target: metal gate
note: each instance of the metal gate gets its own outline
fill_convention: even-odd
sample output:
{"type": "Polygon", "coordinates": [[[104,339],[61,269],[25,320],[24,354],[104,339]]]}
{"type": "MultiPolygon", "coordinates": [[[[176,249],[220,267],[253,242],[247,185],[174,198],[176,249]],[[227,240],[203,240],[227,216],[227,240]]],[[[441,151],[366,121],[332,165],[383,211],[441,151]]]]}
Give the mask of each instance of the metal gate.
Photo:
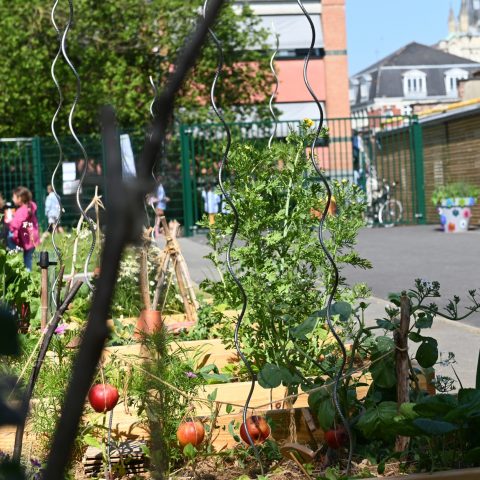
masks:
{"type": "Polygon", "coordinates": [[[24,186],[28,188],[32,191],[33,197],[38,206],[39,221],[43,220],[44,203],[42,171],[39,152],[39,138],[2,138],[0,141],[0,193],[6,202],[11,201],[12,191],[19,186],[24,186]]]}
{"type": "MultiPolygon", "coordinates": [[[[329,139],[321,139],[317,145],[317,156],[322,167],[330,179],[347,179],[360,185],[365,191],[370,200],[374,190],[384,183],[395,186],[391,194],[403,204],[403,215],[401,223],[406,224],[424,223],[425,215],[422,132],[416,116],[378,117],[355,117],[327,119],[326,124],[329,131],[329,139]]],[[[180,138],[182,166],[183,204],[185,235],[190,236],[195,232],[196,224],[204,214],[203,203],[200,196],[207,183],[215,183],[222,155],[225,135],[222,124],[204,124],[180,125],[180,138]]],[[[272,126],[271,122],[257,122],[253,123],[229,123],[234,143],[247,141],[259,145],[266,145],[271,134],[272,126]]],[[[298,127],[299,121],[279,121],[277,128],[276,141],[281,141],[288,135],[289,129],[298,127]]]]}

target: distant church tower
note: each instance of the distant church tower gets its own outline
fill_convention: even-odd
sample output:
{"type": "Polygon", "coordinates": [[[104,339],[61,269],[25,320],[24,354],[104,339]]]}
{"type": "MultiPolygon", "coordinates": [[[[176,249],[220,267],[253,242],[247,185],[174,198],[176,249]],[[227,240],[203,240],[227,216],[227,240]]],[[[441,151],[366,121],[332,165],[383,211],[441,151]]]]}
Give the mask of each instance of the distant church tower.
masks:
{"type": "Polygon", "coordinates": [[[458,29],[456,17],[454,12],[453,7],[450,7],[449,19],[448,22],[449,30],[449,34],[453,34],[457,33],[457,27],[458,29]]]}
{"type": "Polygon", "coordinates": [[[462,0],[459,17],[459,32],[464,34],[468,33],[469,29],[469,9],[467,4],[467,0],[462,0]]]}
{"type": "Polygon", "coordinates": [[[462,0],[458,17],[457,19],[451,6],[448,19],[448,37],[440,42],[436,45],[439,49],[455,55],[475,61],[480,63],[480,0],[462,0]]]}

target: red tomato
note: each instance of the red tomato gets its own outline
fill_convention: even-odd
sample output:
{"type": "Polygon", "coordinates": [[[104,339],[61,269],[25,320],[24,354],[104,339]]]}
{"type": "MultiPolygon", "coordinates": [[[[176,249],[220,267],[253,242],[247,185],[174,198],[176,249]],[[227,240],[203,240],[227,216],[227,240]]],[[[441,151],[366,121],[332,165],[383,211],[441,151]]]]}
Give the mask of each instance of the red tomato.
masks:
{"type": "Polygon", "coordinates": [[[117,389],[113,386],[109,384],[99,384],[92,386],[89,392],[88,397],[90,404],[95,411],[100,413],[104,413],[111,410],[115,407],[117,403],[119,398],[119,394],[117,389]]]}
{"type": "Polygon", "coordinates": [[[325,434],[325,439],[329,447],[333,449],[338,449],[345,445],[348,441],[348,435],[344,427],[340,426],[335,429],[328,430],[325,434]]]}
{"type": "Polygon", "coordinates": [[[181,446],[184,447],[189,444],[196,446],[200,445],[204,439],[205,434],[205,430],[202,423],[197,421],[191,421],[180,424],[177,430],[177,438],[181,446]]]}
{"type": "Polygon", "coordinates": [[[252,416],[246,419],[246,428],[243,422],[240,429],[240,435],[243,441],[249,445],[251,445],[247,434],[247,430],[255,445],[264,443],[266,439],[270,436],[271,430],[265,418],[260,416],[252,416]]]}

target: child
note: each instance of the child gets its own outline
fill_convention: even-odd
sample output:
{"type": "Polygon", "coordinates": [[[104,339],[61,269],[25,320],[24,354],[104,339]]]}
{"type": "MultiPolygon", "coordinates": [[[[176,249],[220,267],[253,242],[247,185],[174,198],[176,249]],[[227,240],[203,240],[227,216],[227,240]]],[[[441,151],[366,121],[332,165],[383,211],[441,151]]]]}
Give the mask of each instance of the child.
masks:
{"type": "Polygon", "coordinates": [[[207,184],[206,189],[202,193],[202,197],[204,201],[204,207],[205,213],[207,213],[209,217],[209,224],[212,225],[215,223],[215,216],[219,211],[219,206],[221,201],[221,197],[217,194],[215,192],[211,184],[207,184]]]}
{"type": "MultiPolygon", "coordinates": [[[[53,190],[52,186],[48,184],[47,189],[48,194],[45,203],[45,214],[48,220],[48,231],[51,233],[53,230],[54,226],[58,220],[60,215],[60,203],[58,197],[53,190]]],[[[57,226],[58,230],[61,234],[63,232],[63,228],[61,226],[57,226]]]]}
{"type": "Polygon", "coordinates": [[[39,232],[38,221],[36,216],[37,206],[32,200],[32,194],[28,188],[20,186],[14,190],[12,199],[17,209],[12,219],[8,224],[9,234],[7,241],[9,249],[14,249],[17,247],[23,248],[24,263],[26,268],[31,272],[34,251],[39,242],[39,232]]]}
{"type": "Polygon", "coordinates": [[[157,188],[155,194],[150,196],[149,201],[150,205],[154,206],[155,208],[156,217],[154,230],[155,232],[155,238],[159,237],[160,225],[160,218],[165,215],[165,211],[167,207],[167,204],[170,200],[170,198],[166,196],[165,190],[162,183],[163,177],[159,176],[156,178],[157,182],[157,188]]]}

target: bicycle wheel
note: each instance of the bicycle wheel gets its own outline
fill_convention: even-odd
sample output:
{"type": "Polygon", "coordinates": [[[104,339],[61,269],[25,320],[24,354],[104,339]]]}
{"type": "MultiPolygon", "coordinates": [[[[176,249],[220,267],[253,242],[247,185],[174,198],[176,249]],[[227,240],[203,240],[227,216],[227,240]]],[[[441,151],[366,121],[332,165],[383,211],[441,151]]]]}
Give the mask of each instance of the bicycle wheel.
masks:
{"type": "Polygon", "coordinates": [[[399,200],[391,199],[381,205],[379,212],[379,221],[383,226],[388,227],[393,227],[397,223],[401,221],[403,213],[403,207],[399,200]]]}

